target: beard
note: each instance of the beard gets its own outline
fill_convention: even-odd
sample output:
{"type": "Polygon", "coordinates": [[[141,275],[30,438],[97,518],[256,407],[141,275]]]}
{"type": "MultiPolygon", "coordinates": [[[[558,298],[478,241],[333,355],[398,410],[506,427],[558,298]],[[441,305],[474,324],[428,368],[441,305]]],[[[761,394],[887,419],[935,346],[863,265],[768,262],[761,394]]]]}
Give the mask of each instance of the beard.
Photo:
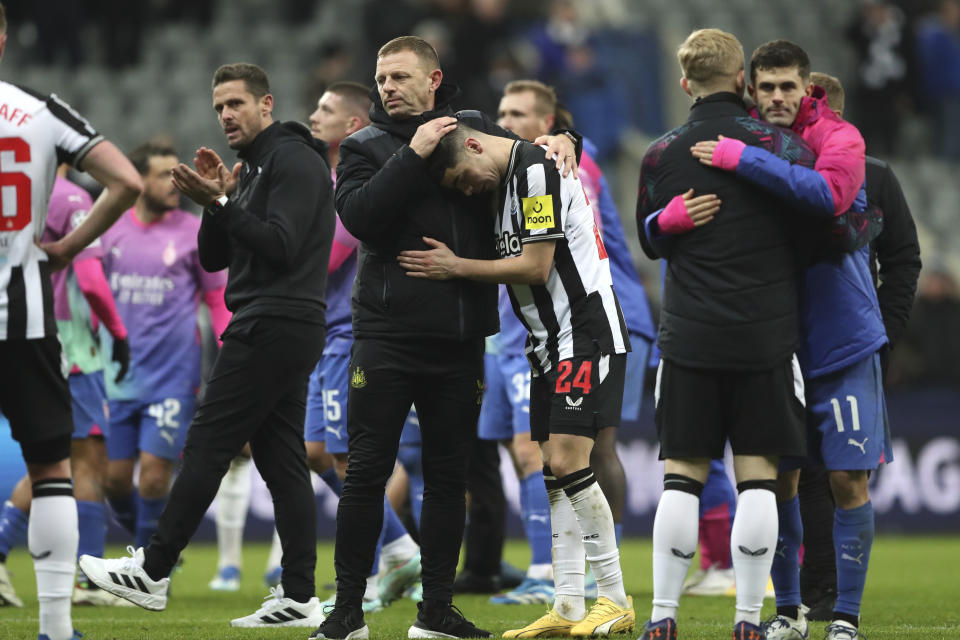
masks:
{"type": "Polygon", "coordinates": [[[168,204],[164,199],[159,199],[145,193],[143,197],[144,204],[148,210],[157,213],[162,214],[175,208],[179,203],[179,196],[178,199],[178,203],[173,205],[168,204]]]}

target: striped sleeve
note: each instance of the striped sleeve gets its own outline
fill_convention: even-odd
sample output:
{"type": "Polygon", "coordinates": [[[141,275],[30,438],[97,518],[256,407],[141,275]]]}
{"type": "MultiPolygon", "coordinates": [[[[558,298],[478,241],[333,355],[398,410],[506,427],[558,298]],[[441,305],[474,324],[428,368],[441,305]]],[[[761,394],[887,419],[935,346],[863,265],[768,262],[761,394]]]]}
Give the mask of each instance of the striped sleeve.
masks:
{"type": "Polygon", "coordinates": [[[92,126],[86,119],[55,94],[51,94],[46,100],[46,105],[53,118],[55,129],[55,143],[59,162],[68,162],[73,166],[79,168],[82,161],[93,147],[104,139],[92,126]]]}
{"type": "Polygon", "coordinates": [[[563,225],[563,203],[560,174],[555,168],[543,162],[529,164],[525,171],[519,172],[517,184],[517,193],[520,199],[522,217],[521,242],[525,243],[564,238],[563,225]]]}

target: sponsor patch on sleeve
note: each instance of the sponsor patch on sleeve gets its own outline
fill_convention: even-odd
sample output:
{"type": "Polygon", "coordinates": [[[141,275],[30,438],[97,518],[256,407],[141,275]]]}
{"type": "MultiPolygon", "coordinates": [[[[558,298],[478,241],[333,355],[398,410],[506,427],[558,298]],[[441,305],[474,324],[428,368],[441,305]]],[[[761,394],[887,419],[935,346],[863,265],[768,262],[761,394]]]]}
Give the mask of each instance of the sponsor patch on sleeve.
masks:
{"type": "Polygon", "coordinates": [[[525,229],[529,231],[534,230],[553,228],[555,226],[553,206],[553,199],[551,195],[522,198],[522,204],[525,229]]]}

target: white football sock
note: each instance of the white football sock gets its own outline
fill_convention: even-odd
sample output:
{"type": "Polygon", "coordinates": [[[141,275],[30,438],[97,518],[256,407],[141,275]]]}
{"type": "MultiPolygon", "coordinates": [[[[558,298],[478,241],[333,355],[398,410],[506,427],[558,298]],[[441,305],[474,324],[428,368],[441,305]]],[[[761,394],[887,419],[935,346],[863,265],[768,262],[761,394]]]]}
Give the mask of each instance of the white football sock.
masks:
{"type": "Polygon", "coordinates": [[[736,583],[736,608],[735,623],[742,621],[757,625],[760,621],[761,608],[777,544],[778,530],[777,506],[774,492],[767,489],[746,489],[739,494],[731,535],[731,553],[736,583]]]}
{"type": "Polygon", "coordinates": [[[279,536],[275,528],[266,567],[267,571],[281,566],[282,552],[282,548],[279,536]]]}
{"type": "Polygon", "coordinates": [[[383,545],[380,556],[380,571],[392,568],[407,561],[419,551],[419,547],[409,534],[404,534],[388,544],[383,545]]]}
{"type": "Polygon", "coordinates": [[[48,635],[51,640],[67,640],[74,635],[70,611],[79,537],[77,508],[71,480],[67,479],[43,480],[33,484],[33,497],[28,528],[28,548],[34,560],[39,606],[39,633],[48,635]]]}
{"type": "Polygon", "coordinates": [[[552,581],[554,577],[552,564],[530,564],[526,573],[526,576],[532,579],[541,580],[552,581]]]}
{"type": "Polygon", "coordinates": [[[546,477],[548,498],[550,505],[552,535],[552,551],[555,586],[555,598],[554,607],[561,616],[569,620],[581,620],[586,614],[584,599],[584,549],[579,526],[571,502],[560,487],[551,488],[551,477],[546,477]]]}
{"type": "Polygon", "coordinates": [[[242,568],[242,539],[250,498],[252,479],[250,470],[251,460],[242,456],[234,459],[222,481],[216,497],[217,503],[216,517],[218,550],[218,569],[230,566],[242,568]]]}
{"type": "Polygon", "coordinates": [[[676,620],[682,586],[697,546],[699,526],[699,497],[687,491],[668,489],[662,493],[656,512],[653,530],[653,607],[650,619],[655,622],[667,617],[676,620]]]}
{"type": "Polygon", "coordinates": [[[566,490],[578,523],[581,533],[586,557],[597,583],[599,596],[606,597],[620,607],[627,608],[629,604],[624,590],[623,579],[613,520],[609,505],[592,472],[585,481],[577,482],[566,490]]]}

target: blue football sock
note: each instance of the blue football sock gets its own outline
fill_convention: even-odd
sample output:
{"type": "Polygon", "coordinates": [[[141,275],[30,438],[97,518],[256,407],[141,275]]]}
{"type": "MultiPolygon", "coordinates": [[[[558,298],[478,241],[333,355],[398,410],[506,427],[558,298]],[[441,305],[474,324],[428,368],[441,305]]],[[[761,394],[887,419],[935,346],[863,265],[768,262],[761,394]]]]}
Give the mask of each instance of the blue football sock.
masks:
{"type": "Polygon", "coordinates": [[[874,535],[874,514],[872,503],[868,502],[854,509],[836,509],[833,532],[837,569],[838,591],[835,611],[854,616],[859,616],[862,597],[874,535]]]}
{"type": "Polygon", "coordinates": [[[382,540],[383,544],[388,544],[400,538],[408,533],[406,529],[387,499],[384,497],[384,517],[382,533],[382,540]]]}
{"type": "Polygon", "coordinates": [[[323,481],[338,497],[342,495],[343,484],[336,472],[334,468],[331,468],[318,475],[323,481]]]}
{"type": "Polygon", "coordinates": [[[114,514],[115,520],[133,536],[136,532],[138,497],[134,490],[130,493],[120,497],[108,498],[108,502],[114,514]]]}
{"type": "Polygon", "coordinates": [[[775,590],[777,607],[800,606],[801,600],[799,573],[799,550],[802,543],[803,531],[798,496],[794,496],[792,499],[778,504],[779,531],[776,551],[773,560],[771,575],[775,590]]]}
{"type": "Polygon", "coordinates": [[[89,555],[95,557],[103,557],[105,544],[106,515],[104,503],[89,501],[77,501],[79,536],[78,555],[89,555]]]}
{"type": "Polygon", "coordinates": [[[147,548],[150,538],[157,529],[159,518],[166,504],[167,497],[155,499],[148,499],[141,496],[138,500],[138,511],[135,536],[135,547],[140,548],[140,547],[147,548]]]}
{"type": "Polygon", "coordinates": [[[622,539],[623,529],[623,523],[614,523],[614,528],[616,543],[618,548],[620,547],[622,539]]]}
{"type": "Polygon", "coordinates": [[[7,501],[0,510],[0,554],[5,558],[12,547],[26,543],[29,518],[29,514],[21,510],[11,502],[7,501]]]}
{"type": "Polygon", "coordinates": [[[552,564],[551,552],[552,540],[549,499],[547,495],[543,471],[538,471],[528,475],[520,480],[521,513],[525,531],[531,551],[531,565],[552,564]]]}

